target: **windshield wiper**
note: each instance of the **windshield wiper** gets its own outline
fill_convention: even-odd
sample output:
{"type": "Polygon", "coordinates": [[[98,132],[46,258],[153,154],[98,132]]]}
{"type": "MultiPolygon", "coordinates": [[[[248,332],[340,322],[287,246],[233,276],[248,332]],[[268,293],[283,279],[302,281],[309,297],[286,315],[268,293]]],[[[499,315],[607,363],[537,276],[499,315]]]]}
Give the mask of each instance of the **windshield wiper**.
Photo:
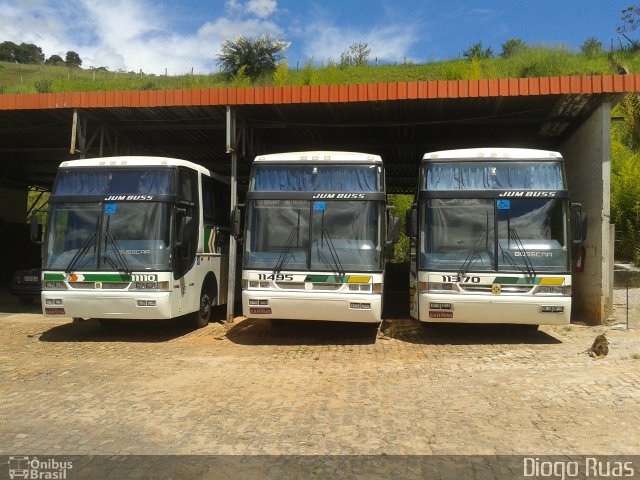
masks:
{"type": "Polygon", "coordinates": [[[534,267],[520,238],[515,227],[508,227],[508,238],[514,242],[517,248],[523,259],[526,269],[526,273],[530,276],[535,277],[536,273],[534,267]]]}
{"type": "Polygon", "coordinates": [[[343,280],[346,273],[341,263],[336,249],[334,245],[330,235],[327,229],[323,225],[322,230],[321,239],[326,237],[327,241],[327,245],[329,246],[329,250],[333,259],[334,265],[339,276],[341,281],[343,280]]]}
{"type": "Polygon", "coordinates": [[[336,249],[334,245],[331,237],[324,223],[324,211],[323,209],[321,220],[321,248],[324,248],[323,242],[326,237],[328,247],[337,272],[340,277],[341,282],[342,281],[346,272],[344,270],[341,263],[336,249]]]}
{"type": "Polygon", "coordinates": [[[276,263],[274,267],[274,273],[280,273],[283,267],[293,248],[294,239],[296,238],[300,227],[294,225],[292,228],[288,238],[283,249],[280,254],[276,263]]]}
{"type": "Polygon", "coordinates": [[[462,277],[468,272],[473,264],[482,257],[477,253],[483,241],[485,241],[485,251],[488,251],[488,239],[489,223],[488,212],[486,215],[486,222],[485,229],[480,230],[478,235],[475,240],[473,245],[469,251],[466,258],[458,272],[459,276],[462,277]]]}
{"type": "Polygon", "coordinates": [[[481,258],[477,251],[479,250],[482,243],[484,241],[488,238],[488,230],[481,230],[475,240],[473,245],[469,251],[466,258],[458,272],[459,276],[462,277],[466,274],[474,263],[481,258]]]}
{"type": "Polygon", "coordinates": [[[95,248],[96,248],[95,241],[99,224],[99,215],[96,219],[96,228],[94,232],[89,236],[81,248],[77,251],[73,257],[65,270],[66,273],[71,273],[74,269],[79,260],[88,252],[92,245],[94,248],[94,255],[95,253],[95,248]]]}
{"type": "Polygon", "coordinates": [[[104,260],[108,262],[111,266],[119,271],[129,274],[133,273],[132,272],[126,261],[126,259],[120,250],[119,246],[116,240],[113,236],[109,231],[110,217],[107,217],[107,224],[105,230],[105,251],[104,260]],[[109,245],[111,245],[115,256],[118,263],[114,262],[107,254],[109,245]]]}

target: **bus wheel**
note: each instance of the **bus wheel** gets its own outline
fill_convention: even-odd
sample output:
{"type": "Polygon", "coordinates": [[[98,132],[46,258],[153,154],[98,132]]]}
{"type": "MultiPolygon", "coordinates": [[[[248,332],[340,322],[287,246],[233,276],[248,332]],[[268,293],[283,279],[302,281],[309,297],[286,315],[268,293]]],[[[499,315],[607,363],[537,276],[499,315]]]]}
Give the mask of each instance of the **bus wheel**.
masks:
{"type": "Polygon", "coordinates": [[[207,326],[209,322],[214,301],[215,295],[213,294],[210,282],[206,282],[203,286],[201,292],[199,306],[199,310],[193,313],[192,324],[197,328],[201,328],[207,326]]]}

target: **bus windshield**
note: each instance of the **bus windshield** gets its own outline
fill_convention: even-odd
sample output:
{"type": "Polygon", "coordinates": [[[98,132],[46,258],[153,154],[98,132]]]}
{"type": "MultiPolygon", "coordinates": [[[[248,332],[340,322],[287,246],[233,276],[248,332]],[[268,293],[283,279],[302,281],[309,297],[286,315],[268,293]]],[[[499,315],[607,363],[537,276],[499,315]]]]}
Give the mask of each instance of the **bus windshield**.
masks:
{"type": "Polygon", "coordinates": [[[44,268],[52,270],[77,270],[122,271],[140,270],[145,271],[171,271],[170,226],[170,204],[150,202],[108,202],[103,204],[87,203],[54,203],[51,208],[45,253],[44,268]]]}
{"type": "Polygon", "coordinates": [[[380,239],[380,202],[364,201],[314,201],[293,199],[289,200],[255,200],[249,203],[247,231],[245,242],[245,268],[332,271],[378,271],[382,269],[382,251],[380,239]]]}
{"type": "Polygon", "coordinates": [[[567,251],[565,201],[553,199],[427,199],[423,208],[420,267],[425,270],[458,271],[529,273],[541,272],[554,273],[565,273],[568,269],[568,255],[567,251]]]}
{"type": "Polygon", "coordinates": [[[138,195],[173,194],[175,170],[169,168],[157,169],[121,168],[115,167],[108,169],[103,168],[99,169],[84,168],[60,169],[56,181],[52,194],[57,196],[80,195],[105,195],[125,194],[138,195]]]}

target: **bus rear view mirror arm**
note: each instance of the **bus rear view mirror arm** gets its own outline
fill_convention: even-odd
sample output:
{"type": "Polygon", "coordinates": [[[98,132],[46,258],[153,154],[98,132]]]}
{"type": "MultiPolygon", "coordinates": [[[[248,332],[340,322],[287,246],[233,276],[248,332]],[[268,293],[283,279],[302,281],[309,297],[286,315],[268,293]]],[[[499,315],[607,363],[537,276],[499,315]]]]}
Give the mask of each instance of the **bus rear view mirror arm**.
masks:
{"type": "Polygon", "coordinates": [[[31,218],[30,229],[30,238],[33,243],[42,244],[43,226],[38,216],[38,210],[32,214],[31,218]]]}
{"type": "Polygon", "coordinates": [[[389,246],[393,245],[397,242],[399,238],[400,228],[400,220],[398,217],[390,216],[388,220],[388,226],[386,244],[389,246]]]}
{"type": "Polygon", "coordinates": [[[417,234],[417,205],[413,204],[406,214],[406,223],[405,227],[406,231],[406,235],[411,238],[416,238],[417,234]]]}
{"type": "Polygon", "coordinates": [[[572,244],[579,246],[583,245],[586,240],[587,232],[587,214],[582,212],[582,205],[578,203],[571,203],[571,208],[573,219],[572,244]]]}
{"type": "Polygon", "coordinates": [[[231,233],[233,237],[237,240],[241,240],[242,236],[243,227],[242,216],[242,210],[245,204],[238,204],[233,210],[231,214],[231,233]]]}

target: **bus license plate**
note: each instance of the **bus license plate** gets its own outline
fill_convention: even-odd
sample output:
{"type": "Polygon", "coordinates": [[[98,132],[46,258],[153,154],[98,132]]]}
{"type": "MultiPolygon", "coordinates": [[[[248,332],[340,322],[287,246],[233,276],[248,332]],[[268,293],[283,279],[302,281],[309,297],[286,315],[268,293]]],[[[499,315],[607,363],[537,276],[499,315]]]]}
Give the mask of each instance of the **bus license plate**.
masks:
{"type": "Polygon", "coordinates": [[[271,314],[272,312],[270,307],[263,307],[261,308],[250,308],[250,313],[253,314],[271,314]]]}
{"type": "Polygon", "coordinates": [[[453,318],[453,312],[443,312],[429,311],[429,317],[432,318],[453,318]]]}

